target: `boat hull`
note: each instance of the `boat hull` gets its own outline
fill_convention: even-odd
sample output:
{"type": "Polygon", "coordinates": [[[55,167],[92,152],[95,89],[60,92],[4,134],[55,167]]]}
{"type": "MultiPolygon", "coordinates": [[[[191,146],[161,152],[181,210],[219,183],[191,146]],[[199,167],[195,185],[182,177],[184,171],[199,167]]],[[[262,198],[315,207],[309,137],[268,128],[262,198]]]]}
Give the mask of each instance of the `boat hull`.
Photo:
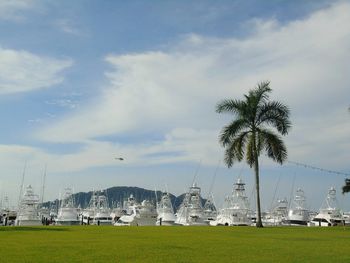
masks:
{"type": "Polygon", "coordinates": [[[296,226],[307,226],[308,222],[304,220],[287,220],[286,223],[287,225],[296,226]]]}
{"type": "Polygon", "coordinates": [[[17,220],[15,225],[18,226],[41,226],[42,224],[41,220],[17,220]]]}
{"type": "Polygon", "coordinates": [[[80,225],[81,223],[80,221],[74,220],[56,220],[56,225],[67,226],[76,225],[80,225]]]}

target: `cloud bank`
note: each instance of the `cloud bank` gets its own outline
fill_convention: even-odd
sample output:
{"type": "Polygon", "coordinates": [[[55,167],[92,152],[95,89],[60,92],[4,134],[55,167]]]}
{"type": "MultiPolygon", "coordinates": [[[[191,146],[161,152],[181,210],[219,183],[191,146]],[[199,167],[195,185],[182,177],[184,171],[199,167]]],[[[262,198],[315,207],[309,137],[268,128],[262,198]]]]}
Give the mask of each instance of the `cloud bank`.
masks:
{"type": "Polygon", "coordinates": [[[5,49],[0,47],[0,95],[21,92],[25,92],[48,87],[61,83],[63,80],[62,71],[72,66],[73,62],[71,59],[59,59],[41,56],[22,50],[5,49]]]}
{"type": "Polygon", "coordinates": [[[26,11],[34,9],[37,6],[38,2],[37,0],[0,0],[0,20],[4,20],[19,21],[23,20],[23,13],[26,11]]]}
{"type": "Polygon", "coordinates": [[[274,98],[282,101],[291,107],[292,113],[293,129],[287,140],[291,159],[344,167],[343,148],[348,145],[349,117],[347,112],[349,93],[348,85],[350,78],[347,72],[350,59],[350,28],[343,25],[350,24],[350,4],[340,3],[329,8],[315,12],[305,19],[291,22],[283,25],[274,20],[262,21],[254,21],[255,26],[253,34],[243,39],[233,38],[218,39],[195,35],[186,36],[178,42],[158,51],[119,55],[110,54],[105,57],[105,61],[110,64],[111,70],[105,73],[110,85],[101,90],[101,96],[90,101],[88,105],[48,126],[37,134],[38,138],[54,143],[85,143],[90,146],[108,142],[102,138],[106,136],[133,136],[139,138],[133,143],[123,144],[122,140],[118,141],[119,149],[128,152],[132,152],[136,160],[145,156],[157,156],[157,162],[172,162],[182,160],[198,160],[197,153],[205,156],[220,155],[222,151],[218,146],[217,137],[220,129],[227,121],[229,117],[220,116],[215,113],[215,105],[221,99],[230,97],[239,98],[261,80],[271,80],[274,98]],[[336,162],[327,157],[329,151],[334,151],[336,162]],[[162,152],[177,152],[172,155],[166,154],[162,156],[162,152]],[[153,140],[151,134],[157,134],[159,139],[153,140]],[[182,136],[174,137],[181,130],[182,136]]]}

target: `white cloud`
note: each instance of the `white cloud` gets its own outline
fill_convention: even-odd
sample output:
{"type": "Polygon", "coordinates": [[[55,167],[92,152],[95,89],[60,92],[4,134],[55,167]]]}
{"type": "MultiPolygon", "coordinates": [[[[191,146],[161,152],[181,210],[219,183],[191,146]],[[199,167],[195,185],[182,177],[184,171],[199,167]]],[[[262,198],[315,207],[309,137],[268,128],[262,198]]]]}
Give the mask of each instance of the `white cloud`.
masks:
{"type": "Polygon", "coordinates": [[[217,157],[220,152],[220,148],[216,141],[217,133],[205,130],[196,130],[187,128],[185,129],[175,129],[165,136],[165,140],[157,144],[146,142],[136,145],[133,144],[125,145],[118,143],[95,141],[87,141],[76,151],[69,153],[55,153],[49,152],[37,147],[33,147],[17,145],[0,145],[0,154],[2,157],[0,161],[0,165],[5,170],[9,170],[13,167],[23,164],[27,161],[33,169],[38,170],[46,163],[50,169],[50,173],[69,173],[84,170],[88,168],[110,166],[116,165],[115,157],[122,156],[125,160],[125,165],[130,166],[140,165],[146,166],[163,163],[172,162],[192,161],[197,162],[201,160],[206,163],[215,165],[219,159],[217,157]]]}
{"type": "Polygon", "coordinates": [[[37,6],[38,2],[37,0],[0,0],[0,19],[6,20],[19,21],[23,19],[23,12],[26,11],[34,9],[37,6]]]}
{"type": "Polygon", "coordinates": [[[71,99],[65,98],[63,99],[58,99],[47,101],[44,102],[49,105],[54,105],[65,108],[74,109],[78,107],[79,107],[79,103],[76,101],[71,99]]]}
{"type": "Polygon", "coordinates": [[[85,32],[78,28],[78,26],[71,20],[66,18],[64,19],[59,19],[54,22],[55,26],[60,30],[65,33],[77,36],[85,36],[87,35],[86,32],[85,32]]]}
{"type": "Polygon", "coordinates": [[[89,142],[90,147],[94,138],[109,135],[120,135],[156,133],[162,134],[165,140],[156,142],[149,141],[145,136],[143,144],[136,143],[127,147],[142,148],[145,144],[152,154],[175,151],[183,154],[171,156],[165,155],[157,159],[157,162],[185,160],[193,160],[195,155],[215,154],[217,140],[214,136],[228,119],[215,113],[215,105],[220,99],[230,97],[240,98],[259,81],[269,79],[274,90],[273,97],[286,103],[291,107],[294,128],[287,140],[291,157],[298,161],[301,157],[305,161],[344,166],[348,163],[333,163],[326,154],[318,155],[319,152],[334,152],[333,158],[344,158],[344,144],[349,140],[346,136],[350,131],[346,116],[350,91],[348,87],[350,80],[348,73],[350,57],[350,28],[343,25],[350,24],[350,4],[340,3],[330,8],[315,12],[308,18],[282,25],[275,21],[255,21],[256,27],[255,33],[243,39],[213,39],[194,35],[187,38],[164,51],[119,55],[108,55],[105,60],[112,66],[112,70],[105,74],[110,81],[110,86],[104,89],[101,96],[71,115],[49,125],[37,137],[50,142],[89,142]],[[187,131],[185,136],[180,136],[178,131],[187,131]],[[328,140],[334,136],[338,140],[328,140]],[[341,116],[342,108],[346,114],[341,116]]]}
{"type": "Polygon", "coordinates": [[[0,95],[5,94],[30,91],[32,90],[44,88],[61,83],[64,79],[61,75],[62,71],[68,67],[72,66],[73,62],[71,59],[58,59],[40,56],[34,54],[26,51],[20,51],[9,49],[0,48],[0,95]]]}

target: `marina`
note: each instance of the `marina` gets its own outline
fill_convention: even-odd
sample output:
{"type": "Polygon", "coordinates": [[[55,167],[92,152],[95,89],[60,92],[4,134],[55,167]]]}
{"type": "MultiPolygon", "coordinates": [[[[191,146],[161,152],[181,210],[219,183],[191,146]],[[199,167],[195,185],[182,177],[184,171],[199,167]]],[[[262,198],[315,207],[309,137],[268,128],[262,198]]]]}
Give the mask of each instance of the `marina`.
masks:
{"type": "MultiPolygon", "coordinates": [[[[171,194],[167,191],[158,196],[155,191],[153,200],[137,200],[132,193],[121,205],[115,199],[110,202],[117,205],[113,208],[109,208],[107,190],[93,191],[88,205],[84,208],[77,207],[74,194],[71,188],[65,188],[57,210],[53,207],[49,208],[41,205],[39,199],[31,185],[25,188],[18,209],[9,209],[8,198],[4,198],[2,202],[0,221],[1,225],[8,226],[14,225],[19,226],[36,226],[48,224],[60,226],[75,225],[103,225],[126,226],[173,226],[177,225],[188,226],[255,226],[255,211],[250,209],[250,201],[246,194],[245,184],[240,177],[233,185],[231,194],[225,197],[222,207],[217,210],[213,195],[209,195],[207,199],[201,198],[201,188],[195,183],[189,188],[188,192],[183,195],[181,203],[176,209],[172,203],[171,194]]],[[[349,213],[342,211],[337,200],[335,187],[331,187],[318,213],[309,210],[307,205],[304,191],[298,187],[290,206],[286,198],[276,200],[271,210],[264,212],[262,217],[263,225],[267,227],[280,226],[320,226],[325,227],[350,224],[349,213]]]]}

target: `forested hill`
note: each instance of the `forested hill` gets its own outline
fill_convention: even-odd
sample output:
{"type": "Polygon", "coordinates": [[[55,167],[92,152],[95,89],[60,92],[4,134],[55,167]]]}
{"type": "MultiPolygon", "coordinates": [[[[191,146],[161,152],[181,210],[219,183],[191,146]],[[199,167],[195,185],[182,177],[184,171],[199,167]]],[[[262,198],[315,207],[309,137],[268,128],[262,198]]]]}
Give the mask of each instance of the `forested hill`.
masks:
{"type": "MultiPolygon", "coordinates": [[[[118,187],[113,187],[103,190],[107,197],[109,203],[109,207],[115,207],[118,202],[122,205],[124,200],[125,200],[132,194],[138,203],[144,200],[151,200],[155,205],[156,201],[156,195],[159,201],[161,197],[162,192],[160,191],[155,192],[155,191],[137,187],[117,186],[118,187]]],[[[93,192],[91,191],[89,192],[81,192],[74,194],[74,199],[76,206],[80,206],[82,208],[86,208],[88,205],[91,198],[93,192]]],[[[181,203],[185,195],[183,194],[177,197],[174,195],[169,193],[169,194],[173,204],[175,211],[181,203]]],[[[58,207],[59,199],[43,203],[43,206],[48,207],[58,207]]],[[[202,200],[203,203],[206,200],[202,200]]]]}

